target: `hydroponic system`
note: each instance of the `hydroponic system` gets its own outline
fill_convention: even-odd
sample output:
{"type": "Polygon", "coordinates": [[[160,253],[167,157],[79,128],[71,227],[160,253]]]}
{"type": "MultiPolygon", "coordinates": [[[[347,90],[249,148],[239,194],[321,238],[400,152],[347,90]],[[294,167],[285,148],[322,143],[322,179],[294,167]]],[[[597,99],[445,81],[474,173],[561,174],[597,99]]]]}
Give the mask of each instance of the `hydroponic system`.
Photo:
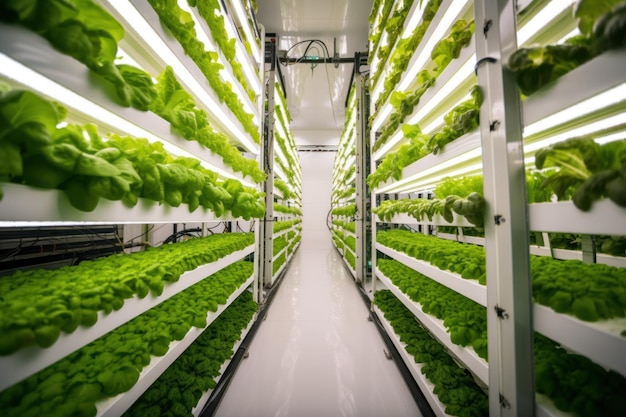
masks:
{"type": "Polygon", "coordinates": [[[187,2],[165,1],[103,1],[81,0],[69,2],[12,2],[0,5],[0,37],[5,40],[0,44],[0,165],[1,227],[121,225],[123,241],[138,233],[146,250],[128,247],[124,256],[113,255],[55,269],[38,268],[15,272],[1,278],[0,407],[3,415],[112,415],[200,415],[240,343],[255,323],[258,309],[296,250],[300,237],[301,182],[298,157],[283,94],[264,68],[264,39],[254,17],[255,2],[247,0],[187,2]],[[198,238],[185,239],[190,233],[176,234],[162,242],[151,232],[155,225],[198,231],[198,238]],[[268,260],[260,252],[260,225],[268,223],[273,229],[268,260]],[[260,154],[269,142],[275,142],[277,169],[260,165],[260,154]],[[260,281],[258,271],[266,260],[274,265],[271,281],[260,281]],[[270,138],[265,133],[269,124],[280,126],[270,138]],[[277,110],[268,112],[269,92],[277,110]],[[266,195],[277,198],[268,205],[266,195]]]}
{"type": "MultiPolygon", "coordinates": [[[[372,310],[382,324],[436,415],[476,416],[481,415],[620,415],[624,406],[626,334],[625,202],[626,154],[624,86],[624,5],[617,1],[503,1],[499,2],[376,0],[371,13],[368,62],[370,174],[365,174],[371,205],[371,276],[362,286],[372,298],[372,310]]],[[[360,216],[353,203],[358,194],[350,167],[355,167],[355,147],[341,148],[354,141],[354,115],[346,123],[335,164],[333,224],[335,244],[349,261],[353,243],[349,229],[360,216]]]]}

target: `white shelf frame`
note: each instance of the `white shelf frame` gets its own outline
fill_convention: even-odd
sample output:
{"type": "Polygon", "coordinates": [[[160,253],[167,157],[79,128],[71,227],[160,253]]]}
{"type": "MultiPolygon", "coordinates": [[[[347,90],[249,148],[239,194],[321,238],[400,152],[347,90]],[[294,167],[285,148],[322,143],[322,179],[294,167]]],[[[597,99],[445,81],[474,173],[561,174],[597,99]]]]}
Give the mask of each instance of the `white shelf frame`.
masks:
{"type": "Polygon", "coordinates": [[[217,218],[212,211],[199,207],[191,214],[186,204],[176,208],[147,199],[140,199],[135,207],[129,208],[123,202],[108,200],[100,198],[97,208],[92,212],[85,212],[72,207],[63,190],[43,189],[11,183],[0,183],[5,195],[0,204],[0,224],[10,225],[14,222],[22,222],[82,224],[116,224],[179,223],[229,221],[237,220],[229,212],[217,218]],[[36,204],[24,204],[24,202],[36,202],[36,204]]]}
{"type": "Polygon", "coordinates": [[[230,265],[244,258],[254,251],[254,244],[246,248],[227,255],[212,263],[203,265],[193,270],[183,273],[177,282],[166,283],[162,294],[157,297],[150,293],[142,299],[136,295],[124,301],[124,306],[119,310],[106,314],[102,311],[98,311],[98,319],[95,325],[91,327],[80,326],[77,330],[71,333],[61,333],[55,344],[48,348],[33,346],[23,349],[9,356],[0,357],[0,366],[3,370],[3,376],[0,380],[0,391],[5,389],[38,372],[127,322],[149,310],[179,293],[230,265]]]}
{"type": "Polygon", "coordinates": [[[394,250],[379,243],[376,243],[376,249],[386,255],[419,273],[427,276],[434,281],[462,295],[483,306],[487,306],[487,298],[486,287],[475,280],[466,279],[456,273],[440,269],[425,261],[413,258],[404,253],[394,250]]]}
{"type": "Polygon", "coordinates": [[[233,293],[232,293],[225,304],[219,306],[217,312],[209,312],[207,315],[207,326],[201,329],[192,327],[181,341],[174,341],[170,343],[168,352],[162,357],[153,356],[150,364],[143,368],[138,381],[130,390],[115,397],[100,401],[96,405],[98,410],[97,417],[116,417],[122,415],[162,374],[202,333],[214,320],[218,318],[227,307],[252,284],[254,280],[254,276],[252,276],[233,293]]]}
{"type": "MultiPolygon", "coordinates": [[[[220,369],[219,374],[214,380],[217,384],[220,380],[227,368],[230,364],[234,356],[241,346],[245,337],[247,336],[251,329],[254,324],[258,318],[258,313],[254,313],[253,317],[251,319],[246,328],[241,331],[239,339],[234,345],[232,351],[231,358],[226,360],[222,365],[220,369]]],[[[207,402],[214,390],[211,389],[203,393],[197,404],[191,411],[194,417],[199,417],[206,402],[207,402]]]]}
{"type": "Polygon", "coordinates": [[[434,391],[435,386],[422,373],[423,364],[415,362],[415,358],[406,351],[407,344],[401,341],[391,325],[384,316],[384,313],[374,304],[373,310],[396,348],[407,368],[418,385],[436,416],[445,417],[450,415],[445,413],[446,406],[441,403],[434,391]]]}
{"type": "Polygon", "coordinates": [[[64,95],[60,97],[50,96],[50,91],[43,91],[27,83],[22,78],[25,73],[15,74],[7,69],[0,71],[0,75],[23,88],[33,90],[42,95],[62,103],[73,116],[81,120],[90,120],[110,132],[139,138],[148,136],[148,140],[157,138],[166,144],[166,150],[177,155],[192,156],[203,161],[208,169],[212,168],[223,177],[236,178],[246,185],[254,187],[252,183],[246,180],[224,163],[222,157],[195,141],[188,141],[172,132],[170,123],[151,112],[144,112],[128,107],[124,107],[112,100],[105,92],[106,86],[102,80],[96,79],[84,65],[70,57],[53,49],[45,39],[30,31],[19,26],[0,23],[0,37],[14,40],[0,44],[0,58],[3,54],[8,58],[40,75],[51,83],[77,95],[109,114],[110,120],[97,119],[71,97],[64,95]]]}
{"type": "Polygon", "coordinates": [[[377,268],[375,274],[384,284],[416,317],[429,331],[437,340],[443,344],[451,355],[463,364],[466,369],[467,369],[484,384],[488,386],[488,366],[486,361],[477,355],[473,348],[458,346],[451,342],[450,336],[447,330],[443,325],[443,321],[423,312],[420,304],[412,300],[396,286],[377,268]]]}

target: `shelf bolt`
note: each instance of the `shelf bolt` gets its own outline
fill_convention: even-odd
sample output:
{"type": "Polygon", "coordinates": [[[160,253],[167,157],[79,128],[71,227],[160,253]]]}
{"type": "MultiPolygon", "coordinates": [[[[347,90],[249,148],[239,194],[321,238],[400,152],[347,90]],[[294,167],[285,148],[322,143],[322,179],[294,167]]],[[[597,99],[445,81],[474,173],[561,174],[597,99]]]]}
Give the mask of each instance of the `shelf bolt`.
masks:
{"type": "Polygon", "coordinates": [[[510,404],[506,398],[501,394],[500,393],[499,398],[501,408],[508,409],[512,408],[511,407],[510,404]]]}
{"type": "Polygon", "coordinates": [[[495,215],[494,217],[494,221],[496,225],[499,225],[505,222],[507,220],[501,215],[495,215]]]}
{"type": "Polygon", "coordinates": [[[509,317],[508,313],[502,308],[496,305],[494,308],[495,311],[499,319],[508,319],[509,317]]]}
{"type": "Polygon", "coordinates": [[[491,19],[489,19],[485,21],[483,28],[483,33],[485,36],[486,38],[488,32],[492,26],[493,22],[491,19]]]}

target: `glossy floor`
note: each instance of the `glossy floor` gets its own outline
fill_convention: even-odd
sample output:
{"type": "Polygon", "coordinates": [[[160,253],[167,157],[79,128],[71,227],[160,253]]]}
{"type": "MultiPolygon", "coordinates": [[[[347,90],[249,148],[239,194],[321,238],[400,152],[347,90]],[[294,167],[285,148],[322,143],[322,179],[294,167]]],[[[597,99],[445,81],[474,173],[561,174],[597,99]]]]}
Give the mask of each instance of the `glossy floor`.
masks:
{"type": "Polygon", "coordinates": [[[216,414],[219,417],[305,417],[312,416],[338,417],[421,416],[394,362],[386,359],[383,352],[384,344],[373,323],[367,320],[368,310],[336,250],[331,247],[319,248],[304,243],[294,257],[269,309],[267,317],[260,327],[249,349],[250,356],[242,361],[216,414]]]}

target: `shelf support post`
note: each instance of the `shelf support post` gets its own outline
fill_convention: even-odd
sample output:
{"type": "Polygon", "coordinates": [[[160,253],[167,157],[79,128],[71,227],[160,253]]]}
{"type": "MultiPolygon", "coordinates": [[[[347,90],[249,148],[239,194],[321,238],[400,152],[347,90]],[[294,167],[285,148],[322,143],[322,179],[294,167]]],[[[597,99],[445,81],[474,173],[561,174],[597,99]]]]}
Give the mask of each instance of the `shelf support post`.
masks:
{"type": "Polygon", "coordinates": [[[370,219],[368,218],[369,198],[367,191],[366,179],[368,172],[369,155],[367,117],[368,96],[366,90],[366,79],[357,71],[361,61],[361,54],[356,52],[355,63],[355,74],[354,79],[356,90],[357,107],[356,112],[356,179],[355,183],[356,195],[355,201],[356,207],[356,273],[355,280],[360,283],[364,283],[367,276],[367,245],[368,227],[370,224],[370,219]]]}
{"type": "Polygon", "coordinates": [[[517,49],[515,0],[477,0],[475,4],[475,23],[484,30],[476,31],[477,67],[478,82],[483,94],[483,101],[480,111],[480,123],[484,177],[484,195],[487,202],[485,225],[487,268],[487,310],[489,351],[489,416],[533,416],[535,412],[532,305],[529,258],[529,236],[520,98],[514,75],[504,66],[510,55],[517,49]]]}

